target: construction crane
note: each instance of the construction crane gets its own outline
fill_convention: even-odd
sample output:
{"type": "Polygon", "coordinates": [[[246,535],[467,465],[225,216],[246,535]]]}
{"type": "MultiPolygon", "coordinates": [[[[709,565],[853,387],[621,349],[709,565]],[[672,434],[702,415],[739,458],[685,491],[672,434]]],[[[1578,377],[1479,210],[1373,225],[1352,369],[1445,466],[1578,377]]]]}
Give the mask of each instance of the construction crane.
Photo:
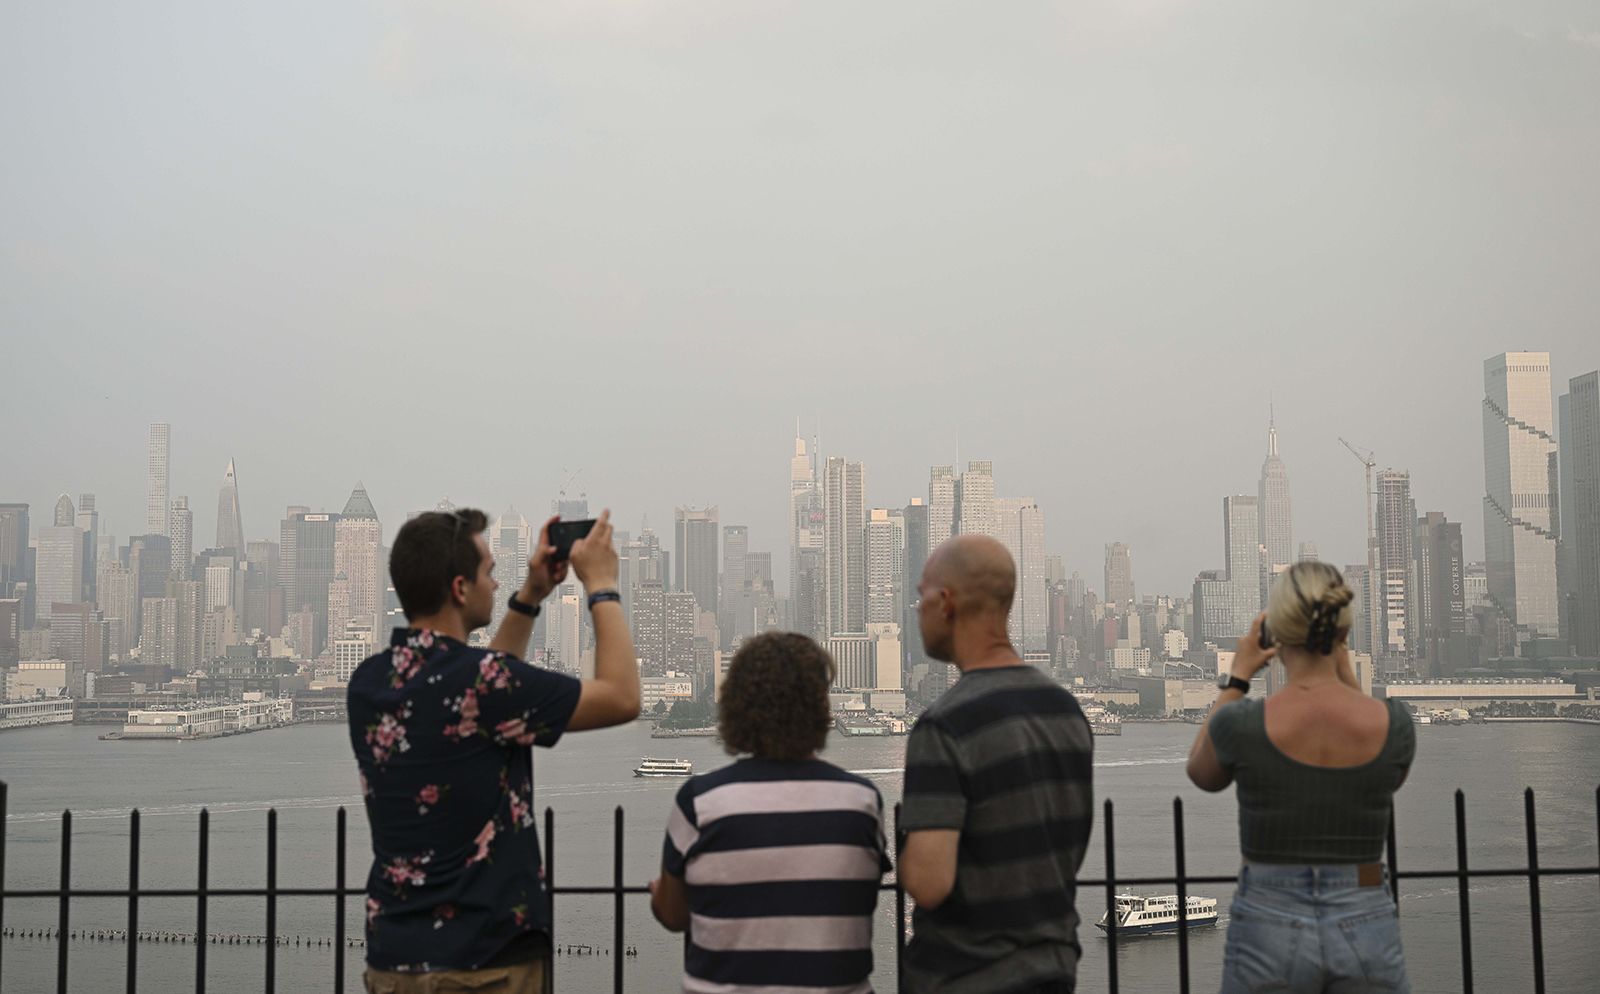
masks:
{"type": "Polygon", "coordinates": [[[1374,490],[1373,473],[1375,465],[1374,451],[1362,449],[1340,436],[1339,441],[1363,464],[1365,476],[1364,500],[1367,522],[1367,541],[1366,618],[1369,635],[1369,648],[1376,657],[1379,653],[1379,635],[1380,629],[1377,613],[1379,582],[1377,574],[1377,543],[1374,518],[1374,490]]]}
{"type": "MultiPolygon", "coordinates": [[[[581,467],[579,469],[569,472],[564,469],[565,477],[561,485],[558,489],[558,498],[565,499],[567,495],[567,491],[577,480],[583,471],[581,467]]],[[[586,492],[580,492],[578,496],[581,499],[586,498],[586,492]]]]}

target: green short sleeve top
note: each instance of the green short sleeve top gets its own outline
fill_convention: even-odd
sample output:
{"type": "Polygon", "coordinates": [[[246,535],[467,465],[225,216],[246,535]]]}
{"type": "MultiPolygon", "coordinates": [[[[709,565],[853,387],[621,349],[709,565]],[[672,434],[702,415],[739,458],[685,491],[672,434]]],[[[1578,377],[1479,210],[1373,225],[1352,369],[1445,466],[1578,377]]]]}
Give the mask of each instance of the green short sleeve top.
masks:
{"type": "Polygon", "coordinates": [[[1224,705],[1212,717],[1208,729],[1219,762],[1237,784],[1241,852],[1255,862],[1309,864],[1378,862],[1382,857],[1394,794],[1414,759],[1416,743],[1414,724],[1408,708],[1399,700],[1388,700],[1389,730],[1381,753],[1368,763],[1350,767],[1323,767],[1302,763],[1283,754],[1267,737],[1263,700],[1247,698],[1224,705]]]}

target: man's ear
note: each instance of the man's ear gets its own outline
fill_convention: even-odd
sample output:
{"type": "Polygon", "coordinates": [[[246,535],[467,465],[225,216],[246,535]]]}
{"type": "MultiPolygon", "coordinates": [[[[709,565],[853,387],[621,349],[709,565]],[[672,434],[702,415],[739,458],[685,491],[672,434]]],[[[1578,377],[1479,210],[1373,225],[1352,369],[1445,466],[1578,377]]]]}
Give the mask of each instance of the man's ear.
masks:
{"type": "Polygon", "coordinates": [[[457,607],[464,606],[467,598],[466,593],[466,587],[468,582],[465,577],[458,575],[452,579],[451,592],[452,604],[457,607]]]}

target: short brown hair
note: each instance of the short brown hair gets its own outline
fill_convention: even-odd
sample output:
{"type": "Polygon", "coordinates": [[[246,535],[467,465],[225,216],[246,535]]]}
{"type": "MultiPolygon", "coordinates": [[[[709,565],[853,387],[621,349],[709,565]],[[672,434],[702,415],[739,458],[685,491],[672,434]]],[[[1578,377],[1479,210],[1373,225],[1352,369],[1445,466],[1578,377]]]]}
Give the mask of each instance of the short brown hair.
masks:
{"type": "Polygon", "coordinates": [[[731,754],[747,753],[763,758],[781,760],[805,760],[823,748],[831,722],[828,692],[835,672],[832,658],[810,637],[792,632],[767,632],[746,641],[731,660],[718,703],[719,729],[726,750],[731,754]]]}
{"type": "Polygon", "coordinates": [[[482,559],[473,537],[487,529],[487,516],[480,510],[466,508],[447,512],[425,512],[406,522],[397,533],[390,555],[389,567],[396,594],[408,619],[428,616],[440,610],[446,602],[455,577],[460,576],[475,579],[482,559]]]}

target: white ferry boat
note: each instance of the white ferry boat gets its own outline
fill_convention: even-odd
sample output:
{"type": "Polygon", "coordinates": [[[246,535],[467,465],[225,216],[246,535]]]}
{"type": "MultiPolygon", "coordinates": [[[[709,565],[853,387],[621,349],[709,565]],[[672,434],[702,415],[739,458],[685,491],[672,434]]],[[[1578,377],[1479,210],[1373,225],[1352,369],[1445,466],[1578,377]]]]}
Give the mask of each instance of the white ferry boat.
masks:
{"type": "Polygon", "coordinates": [[[1122,735],[1121,720],[1119,716],[1110,712],[1102,706],[1095,704],[1086,704],[1081,709],[1090,725],[1092,734],[1096,736],[1118,736],[1122,735]]]}
{"type": "MultiPolygon", "coordinates": [[[[1116,927],[1119,935],[1130,934],[1174,933],[1179,931],[1178,900],[1175,895],[1144,897],[1131,894],[1119,894],[1115,900],[1116,927]]],[[[1187,900],[1187,927],[1191,929],[1215,925],[1218,920],[1217,899],[1190,896],[1187,900]]],[[[1095,925],[1104,932],[1109,928],[1109,912],[1095,925]]]]}
{"type": "Polygon", "coordinates": [[[633,770],[635,777],[658,778],[688,777],[693,775],[693,765],[689,760],[675,759],[651,758],[641,758],[640,765],[633,770]]]}

